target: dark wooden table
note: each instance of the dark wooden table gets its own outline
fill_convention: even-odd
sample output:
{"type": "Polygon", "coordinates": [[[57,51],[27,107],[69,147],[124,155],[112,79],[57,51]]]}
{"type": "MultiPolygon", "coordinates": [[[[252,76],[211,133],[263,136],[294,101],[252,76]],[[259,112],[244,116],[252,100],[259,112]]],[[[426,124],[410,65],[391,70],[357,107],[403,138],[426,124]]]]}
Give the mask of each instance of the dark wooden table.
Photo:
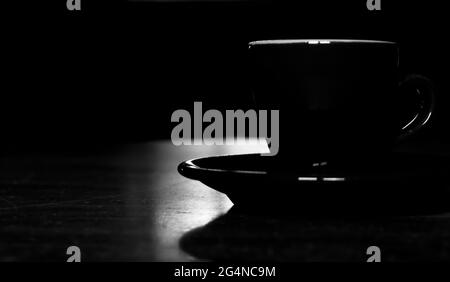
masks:
{"type": "Polygon", "coordinates": [[[168,141],[154,141],[148,143],[113,147],[105,149],[73,152],[21,153],[0,156],[0,261],[66,261],[66,248],[75,245],[81,249],[82,261],[195,261],[199,260],[296,261],[366,261],[366,248],[373,245],[381,247],[383,261],[407,260],[450,260],[450,214],[375,218],[341,218],[334,216],[315,218],[297,214],[275,215],[242,212],[224,195],[209,188],[198,182],[186,179],[177,173],[177,165],[183,160],[195,157],[229,153],[255,152],[262,148],[193,146],[175,147],[168,141]]]}

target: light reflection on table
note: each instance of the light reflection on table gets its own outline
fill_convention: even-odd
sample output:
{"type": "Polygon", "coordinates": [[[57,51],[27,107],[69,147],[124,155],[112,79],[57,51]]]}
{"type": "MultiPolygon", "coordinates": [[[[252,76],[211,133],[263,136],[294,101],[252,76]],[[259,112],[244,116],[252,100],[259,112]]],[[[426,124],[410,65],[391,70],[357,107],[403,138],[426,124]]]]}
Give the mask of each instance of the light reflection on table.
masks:
{"type": "Polygon", "coordinates": [[[234,204],[223,194],[211,189],[199,182],[186,179],[177,172],[177,166],[181,161],[193,158],[217,155],[267,152],[266,144],[250,143],[246,144],[241,142],[235,145],[208,146],[204,145],[181,146],[177,147],[166,141],[162,141],[137,146],[123,152],[119,159],[121,163],[134,163],[134,166],[129,167],[130,171],[125,184],[127,214],[132,217],[141,212],[143,198],[148,200],[149,211],[148,216],[144,214],[141,222],[143,233],[149,236],[149,244],[143,246],[141,242],[135,242],[135,251],[145,257],[146,250],[150,260],[177,261],[194,259],[180,249],[178,245],[180,237],[188,231],[206,224],[215,218],[227,212],[234,204]],[[147,168],[149,173],[144,176],[138,177],[132,173],[136,171],[136,165],[142,169],[147,168]]]}

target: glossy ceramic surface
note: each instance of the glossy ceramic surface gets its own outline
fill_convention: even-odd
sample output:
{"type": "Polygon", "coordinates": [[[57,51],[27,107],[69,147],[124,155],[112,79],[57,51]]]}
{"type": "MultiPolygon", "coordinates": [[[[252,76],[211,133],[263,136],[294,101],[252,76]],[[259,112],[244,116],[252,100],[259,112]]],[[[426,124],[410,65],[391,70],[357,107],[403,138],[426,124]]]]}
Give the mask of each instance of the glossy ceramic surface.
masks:
{"type": "Polygon", "coordinates": [[[390,213],[435,212],[447,208],[450,183],[448,179],[450,165],[448,157],[406,154],[397,153],[383,156],[369,161],[349,162],[317,162],[306,159],[300,160],[295,164],[287,164],[280,158],[265,157],[257,154],[209,157],[185,161],[179,165],[178,171],[186,177],[200,181],[212,188],[224,193],[238,206],[279,209],[284,206],[295,207],[296,210],[311,213],[349,212],[354,214],[365,213],[390,213]]]}

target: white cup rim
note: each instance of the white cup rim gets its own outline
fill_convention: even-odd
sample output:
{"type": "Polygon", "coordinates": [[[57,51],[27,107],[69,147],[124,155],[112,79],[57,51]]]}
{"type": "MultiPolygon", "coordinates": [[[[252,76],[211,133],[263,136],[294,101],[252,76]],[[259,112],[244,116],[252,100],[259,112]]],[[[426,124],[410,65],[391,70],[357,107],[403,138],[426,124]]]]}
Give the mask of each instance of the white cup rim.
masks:
{"type": "Polygon", "coordinates": [[[351,39],[276,39],[274,40],[263,40],[253,41],[248,43],[249,46],[268,45],[282,45],[299,44],[318,45],[337,44],[348,43],[353,44],[351,43],[362,44],[396,44],[395,42],[389,41],[373,40],[351,39]]]}

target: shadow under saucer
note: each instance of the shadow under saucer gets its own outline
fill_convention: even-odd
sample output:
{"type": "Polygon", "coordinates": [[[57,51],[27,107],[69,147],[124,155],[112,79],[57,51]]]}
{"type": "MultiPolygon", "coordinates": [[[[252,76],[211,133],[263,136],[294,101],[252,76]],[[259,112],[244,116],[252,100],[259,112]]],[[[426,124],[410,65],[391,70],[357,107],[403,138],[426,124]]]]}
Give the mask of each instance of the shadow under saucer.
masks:
{"type": "Polygon", "coordinates": [[[189,254],[201,259],[218,261],[267,262],[335,261],[345,261],[364,262],[370,257],[366,253],[368,246],[377,246],[381,249],[382,261],[448,261],[450,257],[450,246],[447,242],[450,238],[450,217],[444,216],[434,217],[430,216],[386,217],[350,216],[299,216],[292,214],[262,214],[233,207],[228,213],[212,221],[206,225],[195,229],[183,235],[180,241],[181,248],[189,254]]]}

